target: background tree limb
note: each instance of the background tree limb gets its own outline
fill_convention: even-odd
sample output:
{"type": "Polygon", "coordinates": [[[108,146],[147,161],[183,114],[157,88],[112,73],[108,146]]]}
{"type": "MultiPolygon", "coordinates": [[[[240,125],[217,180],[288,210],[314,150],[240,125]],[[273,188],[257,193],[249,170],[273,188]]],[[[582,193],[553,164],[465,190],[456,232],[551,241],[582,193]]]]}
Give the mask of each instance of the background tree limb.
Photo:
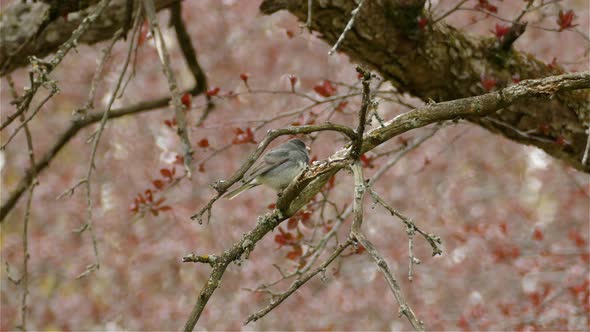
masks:
{"type": "MultiPolygon", "coordinates": [[[[482,38],[469,35],[442,22],[420,29],[417,16],[425,15],[422,1],[398,1],[370,1],[364,4],[357,16],[354,25],[340,44],[338,50],[350,56],[352,60],[367,64],[388,80],[401,92],[406,92],[425,101],[433,100],[439,102],[468,97],[499,89],[519,80],[544,77],[564,73],[558,66],[550,66],[528,54],[511,49],[507,51],[499,49],[495,38],[482,38]],[[484,80],[493,83],[493,87],[483,84],[484,80]]],[[[590,165],[582,164],[587,138],[587,129],[590,116],[590,92],[586,90],[561,94],[549,100],[528,100],[526,104],[513,105],[489,117],[494,120],[483,118],[468,118],[474,123],[517,142],[537,146],[553,157],[560,159],[576,169],[590,172],[590,165]],[[522,131],[534,134],[521,136],[522,131]]],[[[320,33],[320,37],[331,45],[336,43],[357,4],[353,0],[343,1],[312,1],[311,29],[320,33]]],[[[261,12],[268,15],[281,10],[287,10],[304,23],[308,17],[308,0],[264,0],[260,7],[261,12]]]]}

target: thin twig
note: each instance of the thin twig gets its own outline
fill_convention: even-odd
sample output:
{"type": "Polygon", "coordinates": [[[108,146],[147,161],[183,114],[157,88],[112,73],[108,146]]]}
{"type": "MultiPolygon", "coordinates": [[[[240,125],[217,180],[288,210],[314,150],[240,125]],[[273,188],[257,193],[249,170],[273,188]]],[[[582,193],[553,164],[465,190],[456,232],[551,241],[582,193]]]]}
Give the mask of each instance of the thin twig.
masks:
{"type": "Polygon", "coordinates": [[[125,32],[122,30],[118,30],[112,37],[110,42],[102,51],[102,56],[93,77],[87,101],[84,106],[74,110],[74,116],[79,117],[84,117],[90,109],[94,109],[94,102],[96,91],[97,86],[99,82],[103,75],[104,68],[110,57],[113,48],[117,41],[125,32]]]}
{"type": "Polygon", "coordinates": [[[170,57],[157,19],[155,6],[153,0],[144,0],[143,5],[147,18],[150,24],[150,28],[153,35],[163,71],[168,81],[168,84],[171,95],[172,104],[174,108],[177,122],[177,133],[182,143],[184,151],[184,162],[185,170],[189,179],[191,178],[192,171],[193,149],[188,134],[186,124],[186,119],[180,93],[173,70],[170,65],[170,57]]]}
{"type": "Polygon", "coordinates": [[[374,246],[361,231],[361,227],[363,219],[363,211],[362,204],[366,187],[359,159],[351,165],[354,179],[353,221],[350,233],[350,237],[356,240],[365,248],[380,270],[383,274],[390,288],[400,307],[399,312],[399,316],[404,315],[416,331],[424,331],[424,323],[418,319],[411,308],[408,304],[404,296],[396,279],[393,275],[384,259],[374,246]]]}
{"type": "MultiPolygon", "coordinates": [[[[27,299],[29,292],[29,280],[28,263],[30,256],[28,248],[29,235],[28,228],[34,190],[37,184],[37,174],[33,173],[33,179],[34,179],[29,188],[29,194],[26,205],[23,226],[23,272],[20,281],[22,284],[23,290],[21,302],[21,319],[20,328],[23,332],[27,330],[27,299]]],[[[24,115],[25,114],[20,114],[20,120],[24,129],[29,157],[30,167],[33,168],[35,164],[35,159],[32,136],[24,115]]],[[[10,74],[6,76],[13,99],[18,99],[18,94],[10,74]]]]}
{"type": "Polygon", "coordinates": [[[275,295],[268,305],[257,312],[249,316],[243,324],[246,325],[263,317],[281,303],[288,297],[309,280],[314,276],[323,271],[325,271],[326,267],[344,251],[347,247],[351,245],[353,241],[349,239],[345,242],[339,245],[335,251],[321,264],[317,268],[302,275],[292,283],[288,290],[280,294],[275,294],[275,295]]]}
{"type": "Polygon", "coordinates": [[[33,72],[38,73],[38,78],[33,80],[31,86],[27,88],[25,95],[19,98],[17,102],[17,111],[8,117],[7,120],[0,125],[0,130],[4,129],[8,125],[21,114],[27,110],[37,91],[41,86],[45,84],[51,71],[56,68],[70,50],[78,45],[78,40],[103,12],[107,7],[111,0],[103,0],[95,7],[93,12],[88,15],[72,33],[70,37],[66,42],[62,44],[53,57],[47,62],[40,61],[34,57],[30,57],[33,63],[33,72]]]}
{"type": "Polygon", "coordinates": [[[582,165],[586,165],[586,163],[587,163],[590,151],[590,125],[589,123],[589,127],[587,130],[587,140],[583,156],[582,161],[582,165]]]}
{"type": "Polygon", "coordinates": [[[343,40],[347,32],[351,30],[354,23],[354,21],[362,6],[365,0],[361,0],[356,8],[351,12],[351,16],[348,22],[343,31],[332,48],[329,50],[328,54],[331,55],[336,51],[339,45],[343,40]]]}
{"type": "Polygon", "coordinates": [[[371,195],[374,201],[382,206],[386,209],[393,215],[399,218],[403,221],[406,226],[408,230],[408,236],[410,233],[417,232],[423,236],[432,247],[432,255],[434,256],[443,254],[440,248],[441,240],[438,236],[431,234],[426,233],[419,229],[411,219],[405,216],[389,205],[370,187],[367,187],[367,189],[371,195]]]}

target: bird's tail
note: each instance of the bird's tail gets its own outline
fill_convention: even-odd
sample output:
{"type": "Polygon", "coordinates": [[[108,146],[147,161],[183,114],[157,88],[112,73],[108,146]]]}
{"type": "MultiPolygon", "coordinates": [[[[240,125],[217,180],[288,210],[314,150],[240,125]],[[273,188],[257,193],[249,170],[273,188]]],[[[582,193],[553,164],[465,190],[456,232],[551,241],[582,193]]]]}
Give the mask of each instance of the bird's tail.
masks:
{"type": "Polygon", "coordinates": [[[226,194],[225,197],[230,200],[237,196],[243,192],[254,187],[258,186],[260,184],[247,183],[232,191],[226,194]]]}

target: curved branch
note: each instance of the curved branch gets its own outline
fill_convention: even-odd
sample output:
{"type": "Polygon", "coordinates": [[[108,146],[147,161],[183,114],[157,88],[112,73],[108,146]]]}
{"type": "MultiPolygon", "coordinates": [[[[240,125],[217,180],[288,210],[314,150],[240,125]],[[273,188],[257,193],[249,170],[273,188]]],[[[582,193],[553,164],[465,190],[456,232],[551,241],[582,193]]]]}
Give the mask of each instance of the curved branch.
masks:
{"type": "MultiPolygon", "coordinates": [[[[59,19],[54,20],[38,33],[39,28],[43,23],[50,6],[42,2],[24,2],[18,1],[2,10],[0,17],[0,63],[2,68],[0,76],[5,75],[20,67],[28,65],[28,56],[35,56],[41,58],[53,53],[71,36],[73,31],[79,26],[87,15],[95,10],[95,6],[88,7],[78,12],[69,13],[67,20],[59,19]],[[31,38],[35,39],[28,42],[31,38]]],[[[95,22],[79,39],[79,43],[91,44],[110,39],[116,31],[124,25],[127,15],[127,0],[113,0],[102,15],[95,22]]],[[[182,0],[155,0],[156,10],[163,9],[182,0]]]]}
{"type": "MultiPolygon", "coordinates": [[[[415,17],[422,14],[419,0],[391,0],[387,1],[367,1],[361,8],[352,28],[337,48],[355,61],[366,64],[386,78],[401,92],[407,92],[427,102],[431,100],[439,102],[464,98],[488,92],[482,81],[482,77],[495,83],[494,91],[510,85],[516,79],[535,79],[564,73],[562,69],[548,65],[524,52],[499,49],[496,38],[474,37],[441,22],[421,30],[415,17]]],[[[581,162],[585,151],[590,114],[590,90],[562,94],[550,100],[533,98],[526,104],[515,105],[493,115],[494,119],[509,126],[499,125],[495,122],[479,118],[469,118],[471,122],[519,143],[537,146],[553,157],[563,160],[572,167],[588,172],[589,166],[581,162]],[[517,131],[537,133],[528,137],[519,135],[517,131]]],[[[287,10],[302,22],[307,22],[308,3],[312,4],[311,30],[319,32],[319,36],[329,45],[334,45],[343,30],[357,4],[354,0],[331,1],[285,0],[264,0],[260,6],[261,13],[269,15],[280,10],[287,10]]]]}

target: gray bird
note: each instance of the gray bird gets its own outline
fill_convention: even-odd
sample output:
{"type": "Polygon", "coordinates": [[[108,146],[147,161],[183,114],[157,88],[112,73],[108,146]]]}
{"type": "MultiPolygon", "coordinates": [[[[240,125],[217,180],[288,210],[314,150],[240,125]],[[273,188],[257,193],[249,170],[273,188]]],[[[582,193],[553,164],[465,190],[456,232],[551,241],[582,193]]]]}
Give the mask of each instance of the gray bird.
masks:
{"type": "Polygon", "coordinates": [[[308,149],[302,140],[294,138],[270,151],[262,158],[262,161],[252,168],[245,176],[243,180],[244,184],[238,188],[228,193],[225,197],[232,199],[243,192],[247,190],[262,184],[270,187],[278,191],[285,189],[293,180],[296,176],[308,166],[310,158],[309,157],[308,149]]]}

